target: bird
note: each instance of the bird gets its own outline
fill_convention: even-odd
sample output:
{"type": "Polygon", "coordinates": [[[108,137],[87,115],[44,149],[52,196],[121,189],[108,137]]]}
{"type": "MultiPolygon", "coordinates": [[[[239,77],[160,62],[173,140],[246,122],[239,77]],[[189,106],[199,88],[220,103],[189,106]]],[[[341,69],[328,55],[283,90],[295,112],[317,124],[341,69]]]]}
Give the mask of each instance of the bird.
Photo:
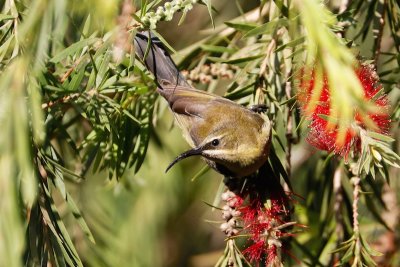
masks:
{"type": "Polygon", "coordinates": [[[167,101],[176,121],[183,133],[185,139],[191,148],[178,156],[168,165],[166,172],[179,161],[192,156],[201,156],[211,168],[231,179],[238,179],[252,175],[267,161],[271,142],[272,125],[267,115],[263,112],[265,107],[261,104],[248,108],[226,98],[204,91],[193,88],[187,81],[177,67],[163,44],[158,37],[150,31],[136,33],[134,40],[134,49],[139,59],[154,76],[157,87],[157,92],[167,101]]]}

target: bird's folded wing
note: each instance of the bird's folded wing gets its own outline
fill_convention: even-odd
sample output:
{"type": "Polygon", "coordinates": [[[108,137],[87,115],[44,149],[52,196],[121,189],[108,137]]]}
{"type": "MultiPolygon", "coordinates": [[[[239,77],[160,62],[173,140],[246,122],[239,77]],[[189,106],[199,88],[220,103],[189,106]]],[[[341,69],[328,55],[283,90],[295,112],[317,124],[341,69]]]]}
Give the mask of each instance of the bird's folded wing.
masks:
{"type": "Polygon", "coordinates": [[[168,81],[172,84],[187,86],[189,86],[187,82],[183,76],[179,71],[177,67],[162,43],[153,33],[144,32],[140,32],[136,34],[134,40],[135,50],[139,57],[145,64],[148,70],[153,73],[158,83],[164,80],[168,81]]]}
{"type": "Polygon", "coordinates": [[[164,84],[162,90],[160,87],[158,90],[159,94],[163,96],[168,102],[173,112],[179,114],[199,117],[203,116],[200,114],[205,114],[206,109],[208,109],[212,106],[214,109],[218,105],[237,105],[237,104],[227,99],[211,94],[207,92],[194,89],[190,87],[183,86],[179,86],[167,85],[164,84]]]}

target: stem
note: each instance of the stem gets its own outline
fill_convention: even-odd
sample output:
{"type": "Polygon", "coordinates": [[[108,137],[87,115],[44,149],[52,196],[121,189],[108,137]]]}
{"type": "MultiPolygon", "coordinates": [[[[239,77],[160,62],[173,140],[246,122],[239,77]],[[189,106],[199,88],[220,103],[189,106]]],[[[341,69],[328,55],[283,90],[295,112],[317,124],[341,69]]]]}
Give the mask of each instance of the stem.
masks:
{"type": "Polygon", "coordinates": [[[229,257],[227,265],[228,267],[232,267],[235,266],[236,259],[235,256],[236,256],[234,240],[233,239],[229,239],[227,242],[227,244],[229,248],[230,253],[229,254],[230,257],[229,257]]]}
{"type": "Polygon", "coordinates": [[[349,1],[350,0],[342,0],[339,7],[339,14],[344,12],[347,8],[349,1]]]}
{"type": "Polygon", "coordinates": [[[358,266],[362,259],[361,254],[361,249],[362,245],[361,244],[359,228],[358,213],[359,191],[360,193],[360,180],[361,180],[359,176],[356,176],[352,178],[353,184],[353,206],[352,204],[353,210],[353,229],[355,240],[354,261],[352,266],[358,266]]]}
{"type": "MultiPolygon", "coordinates": [[[[293,140],[293,132],[292,134],[293,129],[292,114],[291,109],[289,104],[288,103],[287,116],[286,139],[287,140],[286,159],[286,171],[289,178],[291,177],[291,152],[293,140]]],[[[289,79],[286,82],[285,90],[286,92],[287,99],[291,99],[291,93],[292,89],[291,82],[289,79]]],[[[290,77],[291,75],[291,70],[287,73],[286,77],[290,77]]]]}
{"type": "Polygon", "coordinates": [[[352,204],[353,210],[353,230],[355,234],[358,234],[359,233],[358,208],[359,197],[360,187],[360,177],[356,176],[352,178],[353,182],[353,187],[354,185],[353,192],[353,206],[352,204]]]}
{"type": "MultiPolygon", "coordinates": [[[[343,13],[347,9],[349,2],[349,0],[342,0],[340,3],[338,12],[339,14],[343,13]]],[[[337,35],[341,38],[343,38],[345,35],[345,27],[342,28],[344,29],[337,33],[337,35]]],[[[342,22],[338,22],[339,26],[345,26],[344,24],[346,23],[342,22]]]]}
{"type": "MultiPolygon", "coordinates": [[[[97,90],[96,88],[92,88],[92,89],[86,92],[82,93],[74,93],[63,97],[53,101],[51,101],[47,103],[43,103],[41,106],[42,109],[47,109],[52,107],[57,104],[63,103],[67,103],[72,100],[82,96],[87,96],[91,98],[92,97],[97,94],[97,90]]],[[[98,96],[101,97],[101,95],[98,96]]]]}
{"type": "Polygon", "coordinates": [[[377,35],[374,46],[375,46],[375,53],[374,58],[375,64],[376,66],[380,55],[381,49],[381,45],[385,23],[385,17],[387,4],[387,0],[384,0],[382,8],[382,11],[379,17],[378,16],[379,19],[378,24],[379,22],[379,27],[377,35]]]}
{"type": "Polygon", "coordinates": [[[265,57],[260,66],[260,68],[259,75],[260,79],[264,79],[267,71],[268,65],[270,58],[274,51],[276,47],[276,38],[272,38],[270,42],[266,48],[265,57]]]}
{"type": "MultiPolygon", "coordinates": [[[[341,181],[343,173],[342,169],[340,164],[336,169],[334,173],[333,180],[333,190],[335,198],[334,207],[334,211],[336,222],[336,226],[335,230],[337,238],[337,247],[340,247],[340,245],[343,240],[343,218],[342,214],[340,210],[342,205],[343,199],[341,181]]],[[[333,256],[333,260],[334,264],[338,263],[340,261],[339,254],[335,253],[333,256]]]]}

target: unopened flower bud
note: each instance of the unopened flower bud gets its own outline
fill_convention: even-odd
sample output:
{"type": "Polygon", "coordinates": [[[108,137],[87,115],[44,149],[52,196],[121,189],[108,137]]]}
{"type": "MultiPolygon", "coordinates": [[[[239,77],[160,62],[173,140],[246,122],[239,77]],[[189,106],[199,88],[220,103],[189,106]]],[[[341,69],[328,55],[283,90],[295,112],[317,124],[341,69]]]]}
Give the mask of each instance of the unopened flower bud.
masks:
{"type": "Polygon", "coordinates": [[[225,232],[229,227],[228,223],[222,223],[220,226],[221,231],[225,232]]]}
{"type": "Polygon", "coordinates": [[[230,227],[234,227],[237,226],[237,222],[236,219],[232,218],[227,222],[230,227]]]}
{"type": "Polygon", "coordinates": [[[160,6],[157,8],[156,15],[163,16],[164,14],[164,8],[161,6],[160,6]]]}
{"type": "Polygon", "coordinates": [[[193,70],[193,71],[190,72],[189,77],[190,79],[195,81],[199,79],[199,77],[198,72],[193,70]]]}
{"type": "Polygon", "coordinates": [[[239,230],[235,228],[231,230],[231,235],[237,235],[239,232],[239,230]]]}
{"type": "Polygon", "coordinates": [[[202,65],[201,68],[201,72],[207,74],[210,72],[210,66],[208,65],[202,65]]]}
{"type": "Polygon", "coordinates": [[[222,218],[225,220],[230,220],[232,218],[232,214],[231,211],[227,210],[225,212],[225,209],[222,213],[222,218]]]}
{"type": "Polygon", "coordinates": [[[229,200],[230,199],[235,197],[236,195],[231,191],[227,191],[221,194],[221,199],[225,201],[229,200]]]}
{"type": "Polygon", "coordinates": [[[227,202],[227,206],[228,205],[231,207],[236,207],[238,203],[238,200],[236,198],[232,198],[227,202]]]}
{"type": "Polygon", "coordinates": [[[232,210],[231,214],[232,214],[233,217],[237,217],[241,215],[241,212],[237,210],[232,210]]]}

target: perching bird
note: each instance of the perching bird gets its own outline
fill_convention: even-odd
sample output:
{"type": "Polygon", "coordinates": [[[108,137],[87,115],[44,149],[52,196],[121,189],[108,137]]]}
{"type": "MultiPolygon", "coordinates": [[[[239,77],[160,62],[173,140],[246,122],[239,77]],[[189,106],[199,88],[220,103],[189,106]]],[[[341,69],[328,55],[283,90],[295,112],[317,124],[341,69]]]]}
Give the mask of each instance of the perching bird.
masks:
{"type": "Polygon", "coordinates": [[[136,33],[134,40],[136,53],[145,64],[149,71],[153,73],[158,86],[157,91],[167,100],[176,120],[183,132],[184,137],[192,148],[178,156],[168,167],[166,172],[176,163],[185,158],[196,155],[202,156],[209,166],[227,177],[234,178],[246,177],[256,172],[266,161],[268,156],[271,138],[271,123],[267,116],[245,107],[225,98],[203,91],[197,90],[190,86],[182,75],[159,39],[153,35],[146,32],[136,33]]]}

